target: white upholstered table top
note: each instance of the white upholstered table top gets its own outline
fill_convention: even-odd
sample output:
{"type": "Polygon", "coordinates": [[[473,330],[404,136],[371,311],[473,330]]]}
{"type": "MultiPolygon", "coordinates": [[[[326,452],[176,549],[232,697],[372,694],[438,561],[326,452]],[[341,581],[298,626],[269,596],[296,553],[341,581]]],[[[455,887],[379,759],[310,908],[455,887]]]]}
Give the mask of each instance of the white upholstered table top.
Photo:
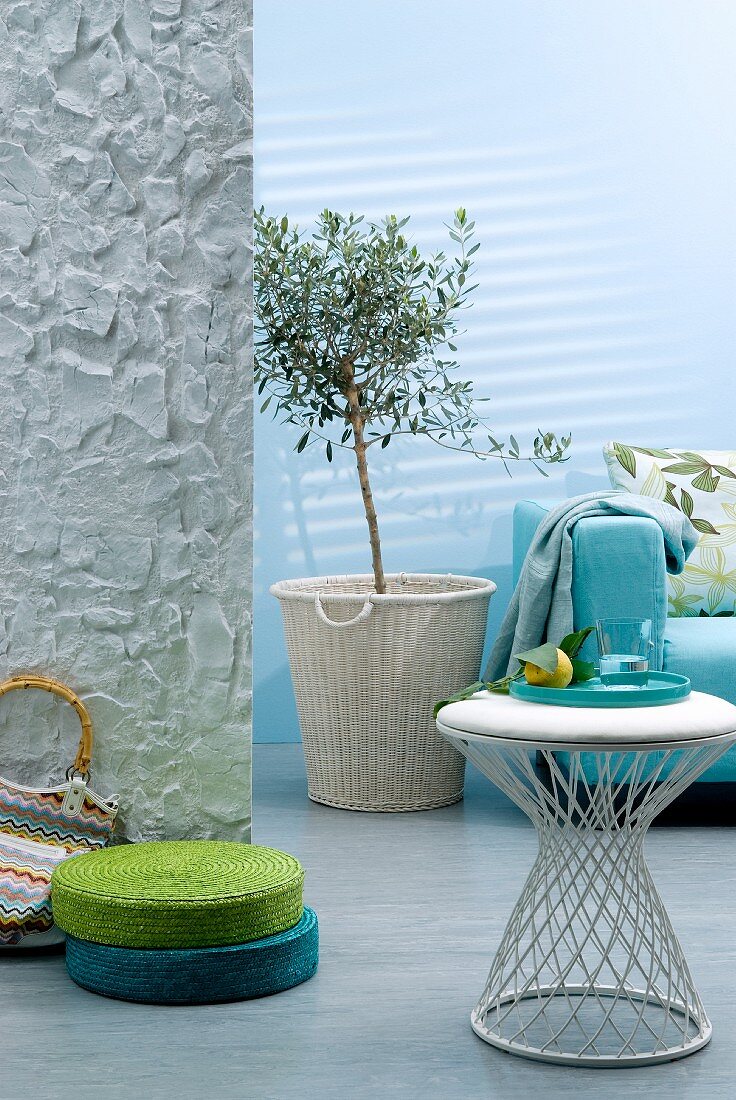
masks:
{"type": "Polygon", "coordinates": [[[736,706],[709,694],[693,691],[686,699],[667,705],[631,708],[577,708],[534,703],[506,696],[480,692],[470,700],[449,704],[441,709],[437,720],[438,729],[452,736],[467,734],[472,736],[566,745],[641,745],[705,739],[736,732],[736,706]]]}

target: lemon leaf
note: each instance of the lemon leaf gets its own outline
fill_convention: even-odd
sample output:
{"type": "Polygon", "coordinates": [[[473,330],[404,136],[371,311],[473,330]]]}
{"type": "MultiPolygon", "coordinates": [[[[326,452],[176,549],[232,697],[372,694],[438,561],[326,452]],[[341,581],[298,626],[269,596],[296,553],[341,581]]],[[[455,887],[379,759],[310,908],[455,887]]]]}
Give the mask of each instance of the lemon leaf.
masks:
{"type": "Polygon", "coordinates": [[[550,673],[554,673],[557,669],[559,660],[556,646],[552,642],[547,642],[540,646],[525,652],[515,654],[514,657],[524,664],[529,663],[534,665],[550,673]]]}
{"type": "Polygon", "coordinates": [[[576,657],[582,646],[594,628],[591,626],[581,629],[564,637],[558,646],[566,655],[572,659],[576,657]]]}
{"type": "Polygon", "coordinates": [[[573,683],[582,682],[592,679],[595,675],[595,665],[591,662],[573,659],[571,660],[573,671],[573,683]]]}

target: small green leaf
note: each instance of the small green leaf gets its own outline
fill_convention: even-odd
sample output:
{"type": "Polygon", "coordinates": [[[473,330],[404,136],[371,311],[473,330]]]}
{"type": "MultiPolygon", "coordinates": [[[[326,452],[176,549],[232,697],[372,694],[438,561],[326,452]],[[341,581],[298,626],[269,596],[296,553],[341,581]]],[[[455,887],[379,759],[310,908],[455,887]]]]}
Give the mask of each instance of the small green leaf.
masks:
{"type": "Polygon", "coordinates": [[[661,449],[653,449],[637,447],[632,447],[631,449],[636,452],[651,457],[663,459],[668,459],[672,457],[673,452],[661,449]]]}
{"type": "Polygon", "coordinates": [[[624,444],[614,443],[614,453],[620,464],[632,477],[636,477],[636,457],[632,449],[624,444]]]}
{"type": "Polygon", "coordinates": [[[662,468],[663,472],[669,472],[677,474],[697,474],[703,469],[702,464],[691,462],[678,462],[662,468]]]}
{"type": "Polygon", "coordinates": [[[333,451],[332,444],[329,440],[326,445],[326,455],[328,462],[331,462],[333,457],[333,451]]]}
{"type": "Polygon", "coordinates": [[[709,493],[715,492],[721,477],[713,476],[710,466],[697,477],[693,479],[692,484],[693,487],[709,493]]]}
{"type": "Polygon", "coordinates": [[[572,659],[573,675],[573,682],[584,682],[595,677],[595,667],[593,663],[576,659],[572,659]]]}
{"type": "Polygon", "coordinates": [[[677,509],[678,507],[677,502],[674,496],[673,491],[676,483],[665,480],[666,489],[665,494],[664,501],[677,509]]]}
{"type": "Polygon", "coordinates": [[[696,530],[703,534],[718,535],[719,531],[710,523],[706,520],[699,518],[691,518],[690,521],[696,530]]]}
{"type": "Polygon", "coordinates": [[[693,498],[686,490],[682,489],[681,492],[681,507],[682,511],[688,518],[692,517],[694,506],[693,498]]]}
{"type": "Polygon", "coordinates": [[[557,669],[559,660],[557,652],[557,648],[552,642],[547,642],[540,646],[525,652],[514,654],[515,658],[524,664],[530,663],[550,673],[554,673],[557,669]]]}
{"type": "Polygon", "coordinates": [[[559,644],[558,648],[562,650],[571,660],[576,657],[582,646],[594,629],[592,626],[588,626],[566,636],[559,644]]]}

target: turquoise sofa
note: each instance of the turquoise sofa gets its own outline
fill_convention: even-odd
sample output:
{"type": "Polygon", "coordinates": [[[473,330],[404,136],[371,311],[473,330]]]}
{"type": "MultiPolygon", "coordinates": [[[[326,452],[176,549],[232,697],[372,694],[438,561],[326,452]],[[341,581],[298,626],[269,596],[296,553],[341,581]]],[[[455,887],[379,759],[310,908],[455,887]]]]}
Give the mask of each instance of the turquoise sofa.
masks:
{"type": "MultiPolygon", "coordinates": [[[[652,622],[655,664],[664,670],[689,675],[694,689],[717,695],[736,704],[736,622],[731,618],[669,617],[664,548],[661,530],[654,521],[639,517],[612,516],[583,519],[576,525],[573,537],[573,612],[575,629],[592,624],[599,618],[616,616],[649,618],[652,622]]],[[[542,503],[521,500],[514,509],[513,567],[515,583],[535,531],[545,515],[558,502],[542,503]]],[[[736,784],[736,751],[735,747],[700,778],[699,784],[736,784]]],[[[595,642],[590,638],[582,655],[592,659],[596,656],[595,642]]]]}

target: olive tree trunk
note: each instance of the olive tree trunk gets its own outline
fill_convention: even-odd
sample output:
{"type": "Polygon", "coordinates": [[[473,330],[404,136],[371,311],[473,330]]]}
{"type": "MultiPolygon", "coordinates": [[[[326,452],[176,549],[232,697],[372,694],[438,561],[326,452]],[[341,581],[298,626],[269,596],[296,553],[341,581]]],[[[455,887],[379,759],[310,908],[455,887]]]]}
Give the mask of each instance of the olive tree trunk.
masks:
{"type": "Polygon", "coordinates": [[[347,359],[340,364],[345,381],[344,392],[348,406],[348,417],[353,431],[355,456],[364,510],[368,527],[376,593],[385,593],[386,588],[378,523],[369,476],[367,460],[367,448],[364,436],[364,418],[360,407],[359,392],[355,383],[352,363],[347,359]]]}

